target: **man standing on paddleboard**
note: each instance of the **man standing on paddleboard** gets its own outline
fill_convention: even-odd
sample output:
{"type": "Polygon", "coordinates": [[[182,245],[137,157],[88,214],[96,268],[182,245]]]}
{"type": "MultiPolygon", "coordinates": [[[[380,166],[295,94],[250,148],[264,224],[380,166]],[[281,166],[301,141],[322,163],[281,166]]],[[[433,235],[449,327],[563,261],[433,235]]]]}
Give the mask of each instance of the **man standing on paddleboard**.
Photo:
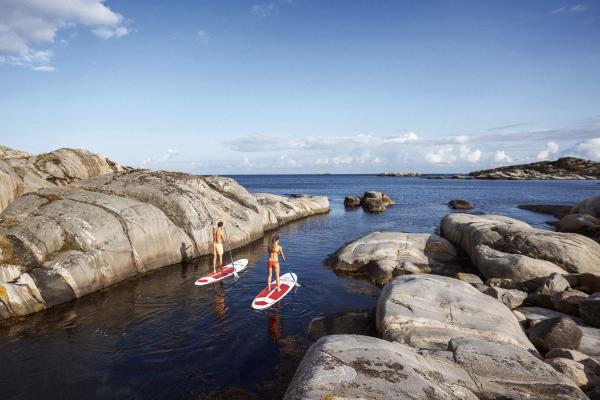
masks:
{"type": "Polygon", "coordinates": [[[223,244],[225,240],[223,228],[223,222],[218,222],[217,227],[213,229],[213,273],[216,273],[216,261],[218,255],[219,261],[219,269],[222,274],[223,272],[222,267],[223,261],[223,257],[224,249],[223,244]]]}

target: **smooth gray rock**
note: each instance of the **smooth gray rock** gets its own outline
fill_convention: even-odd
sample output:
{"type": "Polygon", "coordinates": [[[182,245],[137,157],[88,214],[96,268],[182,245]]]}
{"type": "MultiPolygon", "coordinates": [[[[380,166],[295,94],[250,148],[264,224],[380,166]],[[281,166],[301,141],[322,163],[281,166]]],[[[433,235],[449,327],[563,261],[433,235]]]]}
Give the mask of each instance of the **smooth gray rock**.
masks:
{"type": "Polygon", "coordinates": [[[407,344],[417,348],[445,350],[451,339],[459,337],[476,337],[499,343],[509,343],[535,352],[534,347],[527,338],[513,313],[502,303],[482,293],[467,283],[451,278],[426,274],[399,276],[383,288],[377,303],[376,323],[381,338],[407,344]]]}
{"type": "Polygon", "coordinates": [[[396,204],[393,198],[385,193],[373,191],[366,191],[361,199],[361,204],[364,211],[373,213],[378,212],[382,212],[386,210],[389,205],[396,204]]]}
{"type": "Polygon", "coordinates": [[[560,312],[543,308],[535,307],[521,307],[516,309],[525,316],[528,326],[533,326],[539,322],[549,318],[562,317],[570,318],[577,323],[583,334],[580,345],[576,350],[600,361],[600,329],[586,325],[582,320],[560,312]]]}
{"type": "Polygon", "coordinates": [[[600,328],[600,293],[597,293],[579,302],[578,307],[579,312],[579,316],[588,324],[597,328],[600,328]]]}
{"type": "Polygon", "coordinates": [[[214,177],[203,178],[182,173],[141,170],[127,170],[78,181],[66,187],[41,189],[25,195],[11,203],[0,215],[0,263],[19,266],[21,274],[6,282],[0,281],[0,300],[12,316],[29,314],[77,298],[147,271],[211,253],[212,229],[219,220],[224,222],[228,245],[234,248],[250,243],[263,236],[265,231],[295,219],[327,211],[329,202],[326,197],[305,197],[293,198],[263,195],[254,196],[230,178],[214,177]]]}
{"type": "Polygon", "coordinates": [[[589,272],[600,274],[600,244],[586,237],[576,234],[551,232],[533,228],[523,222],[508,217],[489,215],[476,215],[461,213],[448,215],[442,220],[441,229],[442,236],[463,249],[469,256],[472,262],[486,279],[493,278],[508,278],[521,282],[555,273],[559,274],[589,272]]]}
{"type": "Polygon", "coordinates": [[[543,362],[519,347],[505,344],[501,345],[474,339],[454,339],[445,355],[421,353],[408,346],[365,336],[351,335],[333,335],[324,337],[310,347],[289,386],[284,398],[288,400],[315,399],[397,399],[401,400],[430,399],[467,400],[484,399],[586,399],[585,395],[568,379],[543,362]]]}
{"type": "Polygon", "coordinates": [[[524,301],[527,297],[527,293],[520,290],[514,289],[505,289],[497,287],[491,287],[482,292],[500,301],[512,310],[520,306],[524,301]]]}
{"type": "Polygon", "coordinates": [[[600,195],[597,196],[589,197],[576,204],[571,211],[572,214],[587,214],[595,217],[600,218],[600,195]]]}
{"type": "Polygon", "coordinates": [[[124,168],[103,156],[92,153],[86,150],[65,148],[46,153],[33,156],[23,152],[7,148],[3,146],[0,152],[0,211],[4,210],[10,203],[22,195],[39,189],[66,185],[79,180],[100,175],[124,170],[124,168]]]}
{"type": "Polygon", "coordinates": [[[527,330],[527,334],[529,338],[539,351],[543,354],[554,348],[558,348],[577,349],[580,345],[583,333],[577,324],[570,318],[560,317],[545,319],[534,325],[527,330]]]}
{"type": "Polygon", "coordinates": [[[342,247],[327,257],[324,263],[337,272],[366,275],[371,281],[377,284],[384,284],[397,275],[416,273],[432,273],[450,275],[460,271],[461,267],[454,246],[446,240],[434,234],[394,232],[373,232],[342,247]]]}
{"type": "Polygon", "coordinates": [[[546,277],[536,291],[539,294],[552,295],[569,289],[569,283],[561,274],[554,273],[546,277]]]}
{"type": "Polygon", "coordinates": [[[355,208],[360,207],[361,203],[361,201],[360,197],[356,196],[346,196],[344,200],[344,206],[347,208],[355,208]]]}

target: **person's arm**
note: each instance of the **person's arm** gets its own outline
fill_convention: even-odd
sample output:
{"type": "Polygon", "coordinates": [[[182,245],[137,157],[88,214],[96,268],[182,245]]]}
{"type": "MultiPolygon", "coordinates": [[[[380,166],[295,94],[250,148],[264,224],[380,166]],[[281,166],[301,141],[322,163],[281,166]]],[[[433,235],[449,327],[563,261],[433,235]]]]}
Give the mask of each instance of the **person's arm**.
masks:
{"type": "Polygon", "coordinates": [[[279,253],[281,254],[283,261],[287,261],[286,260],[283,250],[282,246],[279,246],[279,253]]]}

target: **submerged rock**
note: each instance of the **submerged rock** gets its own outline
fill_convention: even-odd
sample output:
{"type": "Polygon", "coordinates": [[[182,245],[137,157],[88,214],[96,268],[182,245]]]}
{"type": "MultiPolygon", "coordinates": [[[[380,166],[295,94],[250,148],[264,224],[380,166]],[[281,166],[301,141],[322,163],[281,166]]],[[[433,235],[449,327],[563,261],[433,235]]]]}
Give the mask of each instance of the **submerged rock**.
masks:
{"type": "Polygon", "coordinates": [[[308,329],[310,337],[315,340],[327,335],[338,334],[355,334],[371,336],[375,336],[374,310],[367,310],[365,311],[351,311],[327,314],[323,316],[313,319],[310,324],[308,329]]]}
{"type": "Polygon", "coordinates": [[[518,205],[518,208],[521,209],[532,211],[540,213],[553,215],[556,218],[560,218],[570,213],[573,206],[567,205],[550,205],[528,204],[523,205],[518,205]]]}
{"type": "Polygon", "coordinates": [[[347,208],[355,208],[360,207],[361,203],[361,201],[360,197],[356,196],[346,196],[344,200],[344,206],[347,208]]]}
{"type": "Polygon", "coordinates": [[[559,274],[589,272],[600,274],[600,244],[588,238],[577,234],[552,232],[534,228],[523,222],[507,217],[491,215],[476,215],[459,213],[447,215],[442,221],[441,228],[442,235],[456,245],[461,247],[469,256],[472,262],[486,279],[493,278],[508,278],[521,282],[555,273],[559,274]]]}
{"type": "Polygon", "coordinates": [[[464,200],[459,199],[455,199],[448,202],[448,206],[452,208],[452,209],[465,210],[470,210],[474,208],[474,206],[471,202],[464,200]]]}
{"type": "Polygon", "coordinates": [[[393,276],[415,273],[434,273],[448,275],[456,274],[461,268],[454,246],[446,240],[434,234],[394,232],[373,232],[340,248],[334,253],[328,256],[324,263],[337,272],[366,275],[371,281],[377,284],[386,284],[393,276]]]}
{"type": "Polygon", "coordinates": [[[141,170],[132,170],[108,174],[80,181],[63,188],[48,188],[27,194],[13,202],[0,216],[0,263],[19,266],[20,275],[7,282],[0,282],[0,300],[11,316],[27,314],[69,301],[147,271],[211,253],[211,230],[219,220],[225,223],[226,235],[231,247],[238,247],[250,243],[263,235],[266,230],[296,219],[328,210],[328,200],[324,197],[289,198],[280,196],[252,195],[232,179],[217,177],[204,178],[181,173],[141,170]]]}
{"type": "Polygon", "coordinates": [[[334,335],[323,337],[310,347],[289,386],[283,399],[332,399],[336,398],[371,399],[454,399],[473,400],[485,398],[496,399],[520,398],[545,399],[586,399],[584,393],[574,385],[571,380],[557,372],[553,368],[517,346],[496,344],[476,339],[464,338],[452,340],[445,355],[423,353],[405,345],[359,335],[334,335]]]}

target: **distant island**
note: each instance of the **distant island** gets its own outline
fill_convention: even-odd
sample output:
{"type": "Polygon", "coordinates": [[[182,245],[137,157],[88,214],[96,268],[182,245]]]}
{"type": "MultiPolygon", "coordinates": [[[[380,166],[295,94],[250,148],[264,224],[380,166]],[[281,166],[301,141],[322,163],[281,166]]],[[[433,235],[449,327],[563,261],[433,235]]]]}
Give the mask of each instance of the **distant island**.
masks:
{"type": "Polygon", "coordinates": [[[554,161],[545,161],[519,165],[508,166],[472,172],[468,175],[476,179],[537,180],[585,180],[600,179],[600,162],[596,162],[574,157],[565,157],[554,161]]]}
{"type": "Polygon", "coordinates": [[[417,172],[384,172],[377,174],[377,176],[396,177],[416,177],[421,176],[421,173],[417,172]]]}

